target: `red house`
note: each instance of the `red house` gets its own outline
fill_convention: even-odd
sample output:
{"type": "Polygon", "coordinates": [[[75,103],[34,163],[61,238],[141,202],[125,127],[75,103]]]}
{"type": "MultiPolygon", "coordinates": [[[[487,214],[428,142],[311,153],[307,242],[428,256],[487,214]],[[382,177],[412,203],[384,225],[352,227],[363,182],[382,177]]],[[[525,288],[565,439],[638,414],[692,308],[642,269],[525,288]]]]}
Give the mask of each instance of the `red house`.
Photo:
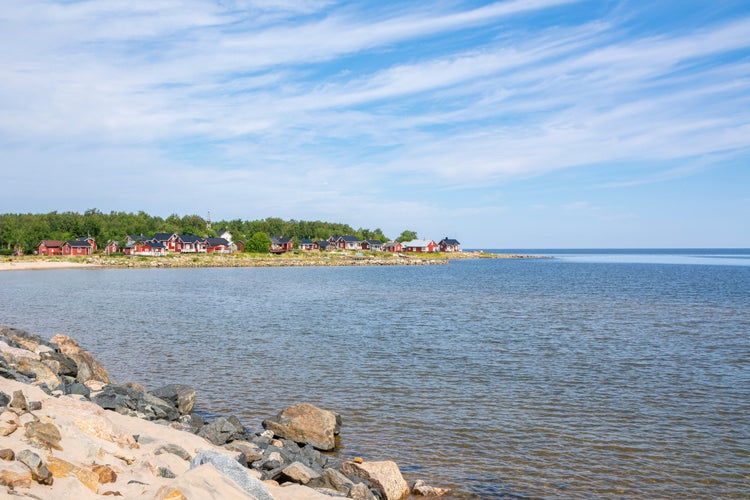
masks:
{"type": "Polygon", "coordinates": [[[205,249],[207,253],[230,253],[230,242],[224,238],[206,238],[205,242],[206,246],[205,249]]]}
{"type": "MultiPolygon", "coordinates": [[[[174,243],[174,251],[180,253],[206,253],[206,242],[201,238],[194,235],[174,235],[175,238],[174,243]]],[[[170,243],[172,240],[170,237],[170,243]]]]}
{"type": "Polygon", "coordinates": [[[44,240],[39,243],[37,250],[38,255],[61,255],[63,242],[59,240],[44,240]]]}
{"type": "Polygon", "coordinates": [[[402,243],[395,241],[389,241],[383,245],[383,250],[387,252],[391,252],[395,253],[402,252],[403,248],[402,243]]]}
{"type": "Polygon", "coordinates": [[[340,236],[336,242],[338,248],[346,250],[361,250],[362,248],[361,243],[357,237],[353,236],[340,236]]]}
{"type": "Polygon", "coordinates": [[[156,256],[162,256],[167,254],[167,248],[163,242],[145,241],[136,241],[130,244],[129,244],[123,249],[123,253],[127,255],[156,256]]]}
{"type": "Polygon", "coordinates": [[[414,240],[403,243],[403,251],[406,252],[427,253],[431,253],[436,252],[438,247],[437,243],[432,240],[414,240]]]}
{"type": "Polygon", "coordinates": [[[319,247],[317,243],[309,239],[303,238],[302,240],[301,238],[298,247],[301,250],[309,251],[312,250],[317,250],[319,247]]]}
{"type": "Polygon", "coordinates": [[[91,255],[93,251],[93,247],[88,240],[80,240],[67,241],[63,243],[62,248],[62,255],[76,256],[81,255],[91,255]]]}
{"type": "Polygon", "coordinates": [[[289,251],[293,249],[293,240],[290,238],[286,238],[275,236],[270,236],[271,244],[269,248],[269,252],[274,253],[283,253],[289,251]]]}
{"type": "Polygon", "coordinates": [[[105,252],[108,256],[109,255],[116,253],[120,253],[118,252],[120,251],[118,242],[114,241],[110,242],[105,248],[105,252]]]}
{"type": "Polygon", "coordinates": [[[461,247],[459,242],[455,239],[450,239],[446,237],[439,242],[439,252],[462,252],[461,247]]]}

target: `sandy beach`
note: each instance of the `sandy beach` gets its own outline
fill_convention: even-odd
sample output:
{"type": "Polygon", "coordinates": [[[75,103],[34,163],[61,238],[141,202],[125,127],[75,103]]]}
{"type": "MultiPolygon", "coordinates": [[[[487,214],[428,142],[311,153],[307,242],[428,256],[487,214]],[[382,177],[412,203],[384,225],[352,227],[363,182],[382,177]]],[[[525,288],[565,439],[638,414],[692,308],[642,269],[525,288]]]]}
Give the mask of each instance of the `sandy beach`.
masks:
{"type": "Polygon", "coordinates": [[[101,267],[97,264],[62,261],[21,260],[13,259],[0,261],[0,271],[14,271],[37,270],[64,269],[79,269],[101,267]]]}

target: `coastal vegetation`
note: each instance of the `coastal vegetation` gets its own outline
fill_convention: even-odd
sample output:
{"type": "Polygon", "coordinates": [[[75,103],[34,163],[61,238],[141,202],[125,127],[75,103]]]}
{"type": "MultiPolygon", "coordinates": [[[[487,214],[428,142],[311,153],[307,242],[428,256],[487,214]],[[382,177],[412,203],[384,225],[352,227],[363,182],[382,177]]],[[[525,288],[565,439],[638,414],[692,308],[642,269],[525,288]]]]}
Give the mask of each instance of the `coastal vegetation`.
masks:
{"type": "MultiPolygon", "coordinates": [[[[129,234],[150,234],[162,232],[216,236],[216,230],[227,230],[233,234],[235,240],[250,241],[250,250],[261,252],[268,248],[269,235],[283,235],[298,241],[303,238],[322,241],[333,235],[349,234],[363,240],[389,241],[380,228],[354,228],[348,224],[328,222],[273,218],[258,220],[245,220],[239,219],[211,221],[197,215],[180,216],[173,214],[165,218],[148,214],[142,211],[136,213],[114,212],[104,213],[96,209],[89,209],[83,213],[54,211],[44,214],[0,214],[0,252],[9,254],[16,250],[30,254],[43,239],[68,240],[87,235],[99,242],[117,241],[129,234]]],[[[417,235],[412,231],[404,231],[398,241],[404,241],[411,238],[400,239],[406,235],[417,235]]]]}

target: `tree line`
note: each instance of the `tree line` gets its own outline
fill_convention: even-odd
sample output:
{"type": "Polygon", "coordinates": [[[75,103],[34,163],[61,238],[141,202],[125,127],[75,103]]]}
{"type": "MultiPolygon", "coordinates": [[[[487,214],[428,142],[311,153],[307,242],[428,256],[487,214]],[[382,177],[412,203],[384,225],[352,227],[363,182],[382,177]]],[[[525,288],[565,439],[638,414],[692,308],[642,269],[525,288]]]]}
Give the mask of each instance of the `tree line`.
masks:
{"type": "MultiPolygon", "coordinates": [[[[263,248],[270,235],[282,236],[299,240],[305,238],[313,240],[324,240],[333,235],[351,235],[363,240],[367,239],[385,241],[389,240],[379,227],[373,230],[362,228],[354,229],[347,224],[318,221],[286,220],[279,218],[269,218],[251,221],[238,219],[212,222],[211,229],[207,228],[207,220],[197,215],[180,216],[173,214],[165,218],[149,215],[142,211],[135,213],[117,212],[103,213],[96,209],[89,209],[82,214],[74,212],[52,212],[44,214],[0,214],[0,252],[9,253],[15,250],[31,253],[42,240],[69,240],[84,236],[92,236],[100,246],[112,241],[123,241],[126,235],[152,235],[159,232],[186,234],[214,237],[217,231],[229,230],[235,241],[243,240],[251,243],[251,249],[263,248]]],[[[416,232],[406,230],[398,239],[403,241],[416,238],[416,232]]]]}

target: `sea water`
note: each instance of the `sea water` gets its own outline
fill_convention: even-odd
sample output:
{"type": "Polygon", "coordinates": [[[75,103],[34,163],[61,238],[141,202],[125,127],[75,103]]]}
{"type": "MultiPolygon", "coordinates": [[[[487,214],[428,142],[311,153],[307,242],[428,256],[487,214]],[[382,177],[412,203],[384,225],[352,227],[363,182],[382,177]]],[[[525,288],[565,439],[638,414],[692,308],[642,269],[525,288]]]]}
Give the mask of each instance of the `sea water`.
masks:
{"type": "Polygon", "coordinates": [[[117,382],[138,381],[152,388],[167,383],[187,383],[197,389],[199,409],[211,413],[237,415],[249,429],[257,429],[261,420],[292,404],[306,401],[343,414],[340,456],[397,461],[408,480],[423,479],[437,486],[452,487],[454,498],[747,498],[750,494],[750,251],[573,251],[545,250],[533,252],[555,258],[512,260],[486,259],[453,261],[447,266],[20,271],[0,273],[0,322],[48,336],[61,332],[77,339],[108,367],[117,382]]]}

